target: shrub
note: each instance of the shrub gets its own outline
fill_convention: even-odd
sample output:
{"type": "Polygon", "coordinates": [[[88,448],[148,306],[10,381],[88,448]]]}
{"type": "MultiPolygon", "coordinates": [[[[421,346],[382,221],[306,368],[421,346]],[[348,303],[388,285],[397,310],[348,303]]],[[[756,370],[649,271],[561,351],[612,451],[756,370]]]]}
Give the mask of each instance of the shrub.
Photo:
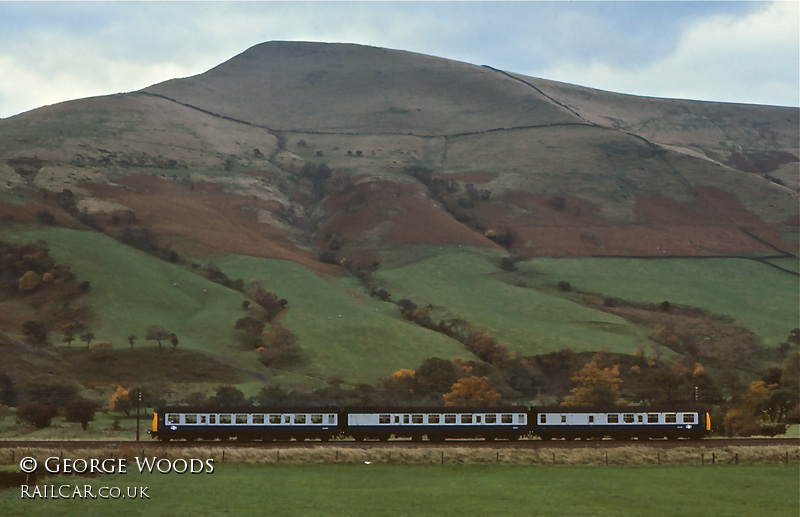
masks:
{"type": "Polygon", "coordinates": [[[34,426],[40,429],[47,427],[51,424],[52,419],[59,413],[57,409],[54,405],[38,402],[32,402],[18,406],[16,415],[18,420],[34,426]]]}

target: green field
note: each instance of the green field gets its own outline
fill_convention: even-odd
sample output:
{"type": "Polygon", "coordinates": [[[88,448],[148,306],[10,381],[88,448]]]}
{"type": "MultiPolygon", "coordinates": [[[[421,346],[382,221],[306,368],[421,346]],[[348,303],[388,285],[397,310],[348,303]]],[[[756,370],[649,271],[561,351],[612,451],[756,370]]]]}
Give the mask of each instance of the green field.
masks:
{"type": "MultiPolygon", "coordinates": [[[[630,301],[656,304],[664,301],[708,310],[714,315],[732,317],[736,325],[750,329],[764,340],[763,345],[773,347],[785,340],[791,330],[798,327],[798,309],[800,302],[797,277],[753,260],[739,259],[675,259],[653,260],[629,259],[536,259],[519,265],[520,271],[544,275],[549,281],[569,281],[574,288],[630,301]]],[[[789,258],[777,262],[789,266],[789,258]]]]}
{"type": "MultiPolygon", "coordinates": [[[[374,382],[401,368],[416,368],[426,357],[473,358],[460,342],[402,319],[398,306],[372,298],[355,278],[348,276],[323,277],[297,263],[238,255],[219,256],[212,259],[231,279],[259,280],[266,289],[288,300],[288,309],[281,317],[281,324],[298,337],[304,362],[287,370],[269,370],[257,361],[257,354],[236,344],[235,322],[244,315],[242,294],[210,281],[190,267],[167,263],[124,245],[103,234],[54,228],[9,233],[7,238],[19,243],[45,238],[56,261],[68,263],[79,280],[91,282],[92,330],[97,341],[110,341],[119,352],[128,348],[127,335],[138,335],[136,348],[152,350],[156,343],[144,341],[147,327],[158,324],[177,334],[180,341],[179,350],[195,351],[239,369],[244,375],[239,384],[249,394],[256,393],[265,380],[279,381],[291,386],[320,387],[332,376],[353,384],[374,382]]],[[[536,259],[518,263],[515,273],[499,269],[500,254],[464,248],[429,246],[400,250],[372,275],[373,284],[390,292],[393,303],[406,297],[420,306],[430,305],[433,322],[463,317],[475,331],[487,332],[512,351],[530,355],[570,348],[577,351],[606,350],[630,354],[649,343],[655,329],[582,304],[574,292],[560,292],[555,286],[561,281],[569,282],[575,290],[640,303],[657,304],[663,302],[701,308],[712,315],[730,318],[735,324],[753,330],[763,346],[773,347],[785,340],[792,329],[800,325],[796,311],[799,304],[797,277],[756,261],[740,259],[681,259],[659,260],[615,259],[536,259]]],[[[60,335],[50,337],[59,346],[60,335]]]]}
{"type": "Polygon", "coordinates": [[[20,487],[0,491],[0,509],[5,516],[32,515],[40,512],[49,515],[137,515],[160,516],[187,515],[360,516],[473,516],[491,515],[514,516],[682,516],[693,513],[709,515],[797,516],[800,502],[797,465],[592,467],[530,467],[494,465],[268,465],[216,464],[211,474],[116,474],[93,479],[70,478],[48,480],[47,484],[91,485],[95,490],[106,485],[120,487],[125,495],[131,487],[146,486],[149,499],[22,500],[20,487]]]}

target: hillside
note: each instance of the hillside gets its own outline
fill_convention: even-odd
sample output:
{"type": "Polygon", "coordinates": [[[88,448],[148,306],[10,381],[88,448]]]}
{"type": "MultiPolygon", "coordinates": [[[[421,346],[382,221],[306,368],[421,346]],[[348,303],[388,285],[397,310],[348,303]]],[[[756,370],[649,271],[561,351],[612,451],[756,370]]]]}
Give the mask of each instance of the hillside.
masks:
{"type": "MultiPolygon", "coordinates": [[[[565,349],[586,353],[601,349],[628,357],[653,349],[673,359],[690,355],[685,344],[698,341],[691,358],[754,375],[777,361],[770,354],[797,326],[799,131],[798,109],[635,97],[589,89],[419,54],[356,45],[274,42],[261,44],[198,76],[171,80],[136,92],[80,100],[44,107],[0,122],[0,241],[15,244],[44,240],[50,256],[92,287],[67,305],[91,314],[80,326],[114,347],[106,365],[125,384],[147,375],[161,352],[144,337],[150,326],[161,326],[178,336],[189,372],[167,374],[200,385],[226,380],[253,394],[267,383],[309,389],[344,380],[345,385],[376,384],[396,370],[417,368],[428,357],[454,358],[496,369],[514,391],[508,371],[467,338],[482,334],[517,358],[536,358],[565,349]],[[131,334],[139,336],[133,368],[119,361],[131,334]],[[682,344],[664,338],[668,329],[682,344]]],[[[19,290],[19,276],[4,272],[0,331],[13,345],[15,364],[33,364],[24,355],[24,322],[49,317],[19,290]]],[[[81,374],[70,366],[60,373],[86,383],[115,384],[101,362],[81,374]]],[[[62,355],[68,324],[51,320],[49,341],[62,355]]],[[[32,368],[0,371],[21,383],[32,368]]]]}

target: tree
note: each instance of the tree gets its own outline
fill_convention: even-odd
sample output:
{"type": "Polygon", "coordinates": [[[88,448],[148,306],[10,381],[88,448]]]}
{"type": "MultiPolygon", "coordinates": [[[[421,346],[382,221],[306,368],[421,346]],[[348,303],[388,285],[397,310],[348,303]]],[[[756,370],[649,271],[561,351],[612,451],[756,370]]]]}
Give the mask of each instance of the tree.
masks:
{"type": "Polygon", "coordinates": [[[172,346],[172,350],[175,350],[179,343],[179,341],[176,335],[177,334],[171,333],[170,336],[170,342],[172,346]]]}
{"type": "Polygon", "coordinates": [[[619,364],[612,367],[602,367],[599,363],[606,357],[600,352],[570,378],[575,386],[571,391],[572,394],[565,399],[564,404],[568,406],[589,405],[614,405],[622,403],[619,387],[622,382],[619,371],[619,364]]]}
{"type": "Polygon", "coordinates": [[[65,334],[63,339],[62,341],[69,347],[74,340],[75,338],[74,333],[72,330],[68,330],[65,334]]]}
{"type": "Polygon", "coordinates": [[[734,406],[726,413],[722,425],[731,433],[740,436],[750,436],[759,434],[768,418],[767,403],[777,388],[778,384],[769,384],[762,380],[752,382],[746,391],[736,397],[734,406]]]}
{"type": "Polygon", "coordinates": [[[226,408],[231,408],[242,407],[248,404],[242,391],[230,385],[224,385],[218,387],[214,396],[210,398],[209,402],[213,405],[226,408]]]}
{"type": "Polygon", "coordinates": [[[34,290],[39,286],[41,282],[41,278],[35,271],[29,270],[24,273],[18,280],[18,288],[19,292],[26,292],[34,290]]]}
{"type": "Polygon", "coordinates": [[[135,341],[137,338],[138,337],[132,334],[127,337],[127,339],[128,341],[131,349],[133,349],[135,341]]]}
{"type": "Polygon", "coordinates": [[[156,325],[148,327],[145,339],[148,340],[156,340],[160,349],[162,346],[162,341],[170,338],[171,333],[163,327],[156,325]]]}
{"type": "Polygon", "coordinates": [[[50,404],[39,402],[29,402],[18,407],[16,413],[17,419],[34,426],[39,429],[47,427],[51,424],[52,419],[58,414],[57,408],[50,404]]]}
{"type": "Polygon", "coordinates": [[[441,395],[449,391],[458,380],[459,376],[452,362],[442,358],[435,357],[431,357],[424,360],[416,370],[413,379],[413,385],[416,391],[422,394],[430,394],[441,395]]]}
{"type": "Polygon", "coordinates": [[[89,348],[92,340],[94,339],[95,335],[91,332],[87,332],[82,334],[81,333],[80,340],[86,342],[87,344],[87,348],[89,348]]]}
{"type": "Polygon", "coordinates": [[[98,408],[97,402],[80,397],[75,399],[68,404],[65,409],[65,413],[66,421],[71,422],[76,422],[80,423],[83,430],[87,429],[89,422],[94,421],[94,415],[98,408]]]}
{"type": "Polygon", "coordinates": [[[134,403],[131,397],[131,392],[121,386],[117,386],[116,391],[112,394],[111,399],[110,407],[112,411],[123,412],[128,417],[130,417],[130,412],[133,407],[134,403]]]}
{"type": "Polygon", "coordinates": [[[29,320],[29,321],[24,322],[21,329],[24,336],[25,335],[32,344],[41,345],[46,344],[49,331],[47,324],[45,322],[38,320],[29,320]]]}
{"type": "Polygon", "coordinates": [[[451,391],[443,396],[446,406],[495,406],[500,398],[499,394],[491,384],[488,377],[483,377],[466,377],[462,378],[453,385],[451,391]]]}

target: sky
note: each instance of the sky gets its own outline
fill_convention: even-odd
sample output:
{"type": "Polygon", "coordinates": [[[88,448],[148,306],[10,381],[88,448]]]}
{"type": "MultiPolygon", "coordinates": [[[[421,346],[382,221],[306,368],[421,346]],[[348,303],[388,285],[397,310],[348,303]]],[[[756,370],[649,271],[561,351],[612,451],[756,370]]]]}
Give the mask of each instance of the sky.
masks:
{"type": "Polygon", "coordinates": [[[498,68],[511,72],[634,95],[770,105],[800,106],[800,1],[769,2],[683,1],[655,2],[531,1],[403,2],[373,1],[261,2],[11,2],[0,0],[0,119],[39,107],[67,100],[137,90],[165,80],[199,74],[259,43],[273,40],[284,40],[355,43],[410,51],[498,68]]]}

